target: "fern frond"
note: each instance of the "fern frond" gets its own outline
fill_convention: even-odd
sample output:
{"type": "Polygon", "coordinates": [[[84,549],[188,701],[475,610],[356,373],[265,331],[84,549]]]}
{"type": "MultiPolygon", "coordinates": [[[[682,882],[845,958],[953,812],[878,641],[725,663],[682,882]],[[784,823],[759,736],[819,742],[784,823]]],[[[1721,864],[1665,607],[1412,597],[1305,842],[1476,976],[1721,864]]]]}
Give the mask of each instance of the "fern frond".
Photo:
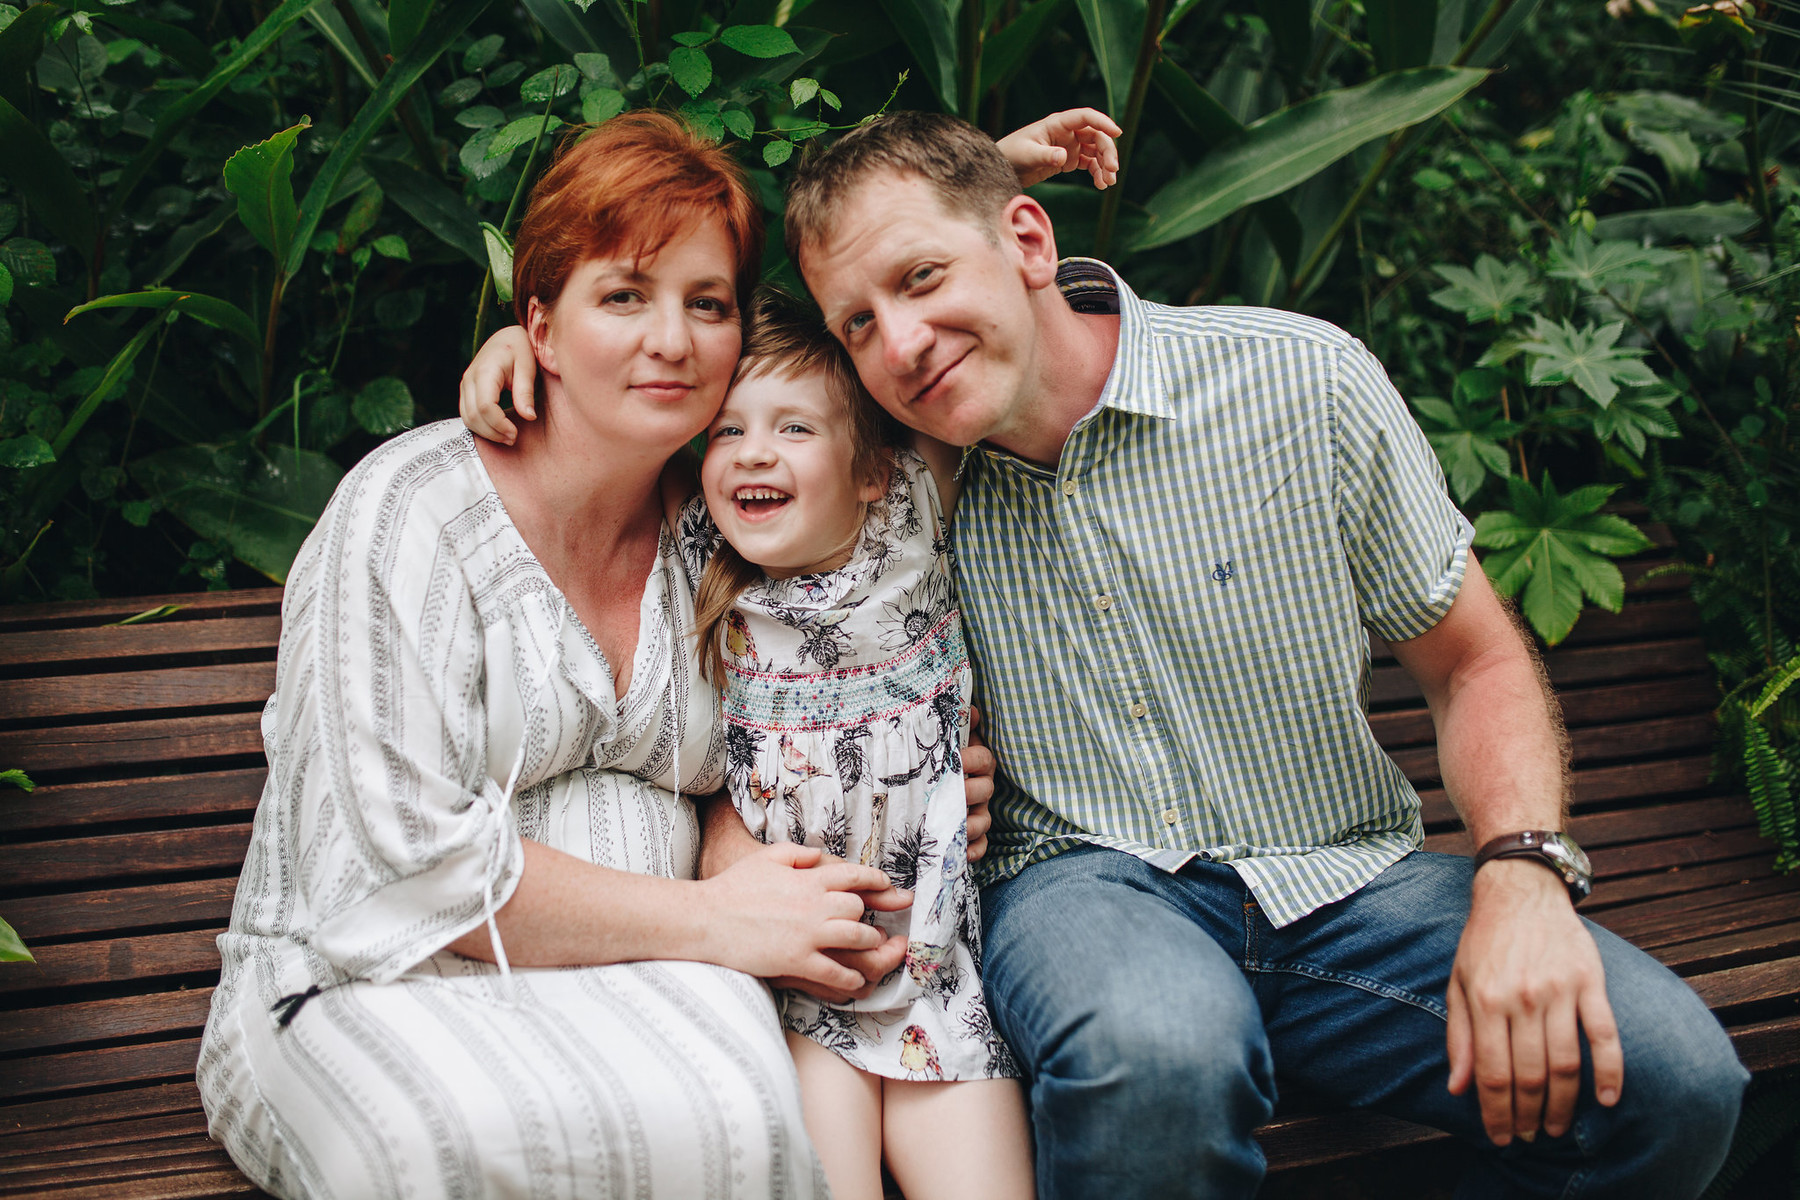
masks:
{"type": "Polygon", "coordinates": [[[1743,757],[1747,790],[1757,817],[1760,836],[1777,844],[1779,863],[1792,863],[1800,852],[1800,821],[1796,818],[1789,769],[1770,740],[1767,730],[1758,722],[1746,719],[1743,724],[1743,757]]]}
{"type": "Polygon", "coordinates": [[[1796,680],[1800,680],[1800,655],[1795,655],[1777,668],[1774,674],[1755,702],[1750,707],[1748,714],[1753,719],[1761,716],[1796,680]]]}

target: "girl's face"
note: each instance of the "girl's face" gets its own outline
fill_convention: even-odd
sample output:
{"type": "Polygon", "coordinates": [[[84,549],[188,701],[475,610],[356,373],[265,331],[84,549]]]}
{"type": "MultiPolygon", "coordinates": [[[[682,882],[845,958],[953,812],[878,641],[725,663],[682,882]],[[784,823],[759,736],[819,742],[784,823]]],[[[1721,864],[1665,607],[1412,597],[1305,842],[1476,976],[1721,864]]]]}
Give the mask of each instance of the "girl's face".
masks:
{"type": "Polygon", "coordinates": [[[722,222],[714,216],[681,232],[653,255],[638,259],[628,255],[586,260],[571,273],[552,309],[532,301],[527,326],[551,396],[565,399],[545,406],[554,427],[582,427],[621,454],[640,446],[648,456],[665,458],[707,426],[725,394],[742,342],[735,296],[733,249],[722,222]]]}
{"type": "Polygon", "coordinates": [[[747,560],[775,579],[828,571],[844,564],[853,552],[864,520],[866,504],[881,497],[881,481],[855,478],[852,443],[843,406],[830,396],[823,373],[799,375],[761,371],[737,382],[711,426],[700,479],[709,511],[725,539],[747,560]]]}

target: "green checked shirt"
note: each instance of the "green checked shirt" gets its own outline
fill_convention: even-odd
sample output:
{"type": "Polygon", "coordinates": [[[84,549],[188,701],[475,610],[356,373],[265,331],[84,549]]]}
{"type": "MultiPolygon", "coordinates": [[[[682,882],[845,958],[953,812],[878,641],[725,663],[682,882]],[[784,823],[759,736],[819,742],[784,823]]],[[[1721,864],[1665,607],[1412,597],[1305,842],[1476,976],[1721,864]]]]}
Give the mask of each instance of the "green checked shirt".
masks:
{"type": "Polygon", "coordinates": [[[1097,406],[1074,427],[1054,470],[982,446],[967,452],[955,531],[958,577],[986,738],[1000,760],[987,879],[1002,878],[1084,842],[1124,850],[1172,872],[1197,857],[1231,863],[1277,927],[1352,893],[1422,842],[1418,795],[1376,741],[1366,719],[1370,631],[1390,641],[1422,635],[1447,613],[1462,583],[1472,529],[1447,497],[1440,467],[1403,401],[1367,349],[1335,326],[1297,315],[1258,308],[1175,308],[1142,301],[1100,262],[1067,260],[1057,282],[1077,311],[1119,311],[1118,355],[1097,406]]]}

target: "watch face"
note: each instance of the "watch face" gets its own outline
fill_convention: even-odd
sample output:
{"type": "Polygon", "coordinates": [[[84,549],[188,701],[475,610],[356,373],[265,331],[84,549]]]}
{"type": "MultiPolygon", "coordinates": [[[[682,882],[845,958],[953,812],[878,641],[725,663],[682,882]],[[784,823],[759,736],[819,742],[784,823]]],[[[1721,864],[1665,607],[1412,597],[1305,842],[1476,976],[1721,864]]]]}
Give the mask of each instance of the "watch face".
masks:
{"type": "Polygon", "coordinates": [[[1544,839],[1541,848],[1543,853],[1560,866],[1571,869],[1583,879],[1591,879],[1591,865],[1586,855],[1578,845],[1564,834],[1556,833],[1544,839]]]}

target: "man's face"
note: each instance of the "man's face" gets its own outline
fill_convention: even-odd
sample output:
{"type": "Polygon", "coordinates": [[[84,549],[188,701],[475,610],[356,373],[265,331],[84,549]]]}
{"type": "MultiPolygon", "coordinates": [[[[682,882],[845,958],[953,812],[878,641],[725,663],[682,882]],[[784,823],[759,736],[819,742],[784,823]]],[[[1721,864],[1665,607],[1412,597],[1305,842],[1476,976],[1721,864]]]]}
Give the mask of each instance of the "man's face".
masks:
{"type": "Polygon", "coordinates": [[[857,185],[845,202],[829,237],[801,249],[801,268],[833,334],[846,346],[865,386],[887,411],[908,426],[958,447],[1001,436],[1023,415],[1022,402],[1035,375],[1037,328],[1018,248],[998,215],[989,229],[945,208],[930,185],[919,178],[884,171],[857,185]]]}

